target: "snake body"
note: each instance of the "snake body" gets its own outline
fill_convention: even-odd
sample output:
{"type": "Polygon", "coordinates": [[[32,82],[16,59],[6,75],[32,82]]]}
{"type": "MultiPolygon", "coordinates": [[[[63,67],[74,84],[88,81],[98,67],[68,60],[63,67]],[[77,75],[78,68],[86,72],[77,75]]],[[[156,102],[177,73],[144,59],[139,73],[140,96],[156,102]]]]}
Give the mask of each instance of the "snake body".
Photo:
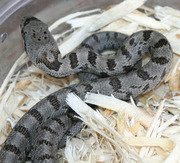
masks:
{"type": "Polygon", "coordinates": [[[24,41],[25,49],[33,64],[43,70],[48,74],[55,77],[64,77],[76,73],[95,74],[92,80],[85,79],[80,83],[60,90],[46,97],[34,106],[23,116],[12,130],[5,142],[0,152],[0,162],[4,163],[23,162],[25,161],[28,154],[31,150],[31,160],[34,162],[57,162],[57,148],[64,146],[65,142],[67,136],[75,136],[82,128],[80,120],[74,118],[74,113],[67,105],[65,101],[67,93],[73,92],[83,99],[87,92],[100,93],[106,95],[113,95],[117,98],[128,101],[131,96],[135,98],[147,92],[157,86],[162,81],[169,71],[171,66],[173,56],[171,47],[166,37],[156,31],[148,30],[137,32],[128,37],[123,34],[115,32],[100,32],[94,34],[85,40],[83,42],[78,49],[68,54],[63,58],[61,58],[61,54],[55,41],[50,33],[46,24],[34,17],[27,17],[23,19],[21,26],[22,30],[22,34],[24,41]],[[151,55],[151,59],[146,65],[133,67],[139,63],[143,56],[147,53],[151,55]],[[113,50],[117,53],[112,56],[103,56],[101,53],[106,50],[113,50]]]}

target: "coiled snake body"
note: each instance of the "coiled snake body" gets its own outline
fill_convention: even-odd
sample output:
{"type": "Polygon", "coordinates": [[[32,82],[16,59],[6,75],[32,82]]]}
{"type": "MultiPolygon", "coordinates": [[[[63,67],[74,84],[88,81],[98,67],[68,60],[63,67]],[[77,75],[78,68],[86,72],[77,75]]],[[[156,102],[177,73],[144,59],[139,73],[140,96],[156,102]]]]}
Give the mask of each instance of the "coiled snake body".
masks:
{"type": "Polygon", "coordinates": [[[47,25],[36,18],[32,17],[27,17],[23,19],[21,26],[22,30],[22,34],[24,41],[25,49],[33,64],[42,69],[48,74],[55,77],[63,77],[82,72],[88,76],[88,73],[95,74],[92,80],[84,78],[82,83],[65,88],[64,88],[48,96],[34,106],[23,116],[12,130],[4,144],[0,152],[0,162],[5,163],[24,162],[29,152],[31,151],[31,160],[34,162],[58,162],[57,157],[57,148],[64,146],[65,142],[67,136],[75,136],[82,128],[80,120],[74,118],[74,114],[65,102],[66,95],[71,92],[75,93],[83,99],[86,93],[89,92],[99,93],[107,95],[113,95],[118,98],[127,101],[131,95],[134,99],[139,95],[147,92],[155,87],[162,81],[169,71],[172,63],[172,52],[171,47],[167,39],[160,33],[150,30],[141,31],[133,34],[129,38],[125,35],[115,32],[102,32],[94,34],[85,40],[78,49],[68,54],[63,58],[62,58],[55,41],[49,31],[47,25]],[[151,59],[147,64],[142,67],[140,61],[145,54],[151,54],[151,59]],[[116,54],[112,56],[104,56],[100,54],[105,50],[112,50],[116,51],[116,54]]]}

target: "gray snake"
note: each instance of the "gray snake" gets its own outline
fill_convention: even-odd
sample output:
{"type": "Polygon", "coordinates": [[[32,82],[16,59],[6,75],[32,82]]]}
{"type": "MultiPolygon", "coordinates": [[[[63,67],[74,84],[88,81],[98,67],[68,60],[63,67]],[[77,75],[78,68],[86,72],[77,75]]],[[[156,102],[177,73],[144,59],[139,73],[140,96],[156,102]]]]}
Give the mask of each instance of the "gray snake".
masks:
{"type": "Polygon", "coordinates": [[[148,30],[137,32],[128,37],[123,34],[115,32],[103,32],[95,33],[85,40],[82,43],[79,48],[68,54],[63,58],[62,58],[55,41],[48,29],[47,25],[34,17],[27,17],[22,20],[21,26],[25,49],[33,64],[43,70],[48,74],[55,77],[65,77],[77,73],[81,76],[83,81],[78,84],[64,88],[46,97],[30,109],[19,121],[10,133],[3,146],[0,152],[0,162],[3,163],[24,162],[30,152],[32,162],[58,162],[57,155],[58,148],[65,146],[66,136],[74,136],[82,129],[81,122],[79,119],[74,118],[75,113],[67,106],[65,100],[68,93],[73,92],[83,99],[87,92],[100,93],[106,95],[113,95],[117,98],[128,101],[131,96],[135,98],[149,91],[158,85],[162,81],[169,71],[172,63],[173,56],[171,47],[166,37],[156,31],[148,30]],[[140,61],[145,54],[151,54],[151,59],[147,64],[142,67],[140,61]],[[100,54],[106,50],[112,50],[116,52],[116,54],[111,56],[104,56],[100,54]],[[87,75],[89,74],[96,74],[94,75],[87,75]],[[84,73],[85,77],[81,74],[84,73]]]}

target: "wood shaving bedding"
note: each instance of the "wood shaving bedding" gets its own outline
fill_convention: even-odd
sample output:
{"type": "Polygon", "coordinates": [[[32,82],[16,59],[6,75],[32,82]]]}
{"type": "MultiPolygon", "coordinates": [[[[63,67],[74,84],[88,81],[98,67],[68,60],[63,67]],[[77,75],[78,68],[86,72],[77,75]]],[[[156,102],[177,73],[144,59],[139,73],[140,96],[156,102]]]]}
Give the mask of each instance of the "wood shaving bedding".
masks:
{"type": "MultiPolygon", "coordinates": [[[[71,14],[58,20],[49,28],[56,40],[62,37],[64,41],[58,46],[63,56],[80,44],[80,42],[96,30],[107,31],[118,31],[129,35],[137,31],[145,29],[151,29],[159,31],[168,38],[172,46],[174,54],[174,61],[171,71],[164,81],[159,87],[140,97],[137,106],[134,103],[132,98],[132,104],[110,97],[98,94],[87,94],[85,102],[95,104],[99,106],[100,110],[96,111],[92,110],[89,106],[76,96],[72,94],[68,95],[67,100],[69,105],[76,110],[80,117],[88,127],[83,129],[77,138],[68,139],[65,150],[59,150],[60,162],[72,162],[76,163],[85,162],[146,162],[166,163],[171,162],[175,163],[180,160],[179,152],[180,148],[180,92],[180,51],[179,47],[180,37],[180,11],[167,7],[163,7],[159,6],[152,9],[142,6],[145,0],[127,0],[113,7],[110,7],[105,11],[98,9],[71,14]],[[69,23],[72,29],[68,29],[63,33],[52,32],[59,27],[63,23],[69,23]],[[98,18],[101,23],[93,23],[98,18]],[[73,31],[68,37],[67,35],[68,31],[73,31]],[[79,26],[76,25],[79,21],[79,26]],[[77,103],[73,102],[77,100],[77,103]],[[78,103],[78,107],[75,105],[78,103]]],[[[40,100],[53,92],[62,88],[79,82],[76,75],[63,79],[55,79],[45,74],[40,70],[32,65],[27,65],[28,59],[24,52],[13,66],[3,83],[0,89],[0,144],[2,145],[11,129],[17,122],[24,113],[40,100]],[[15,73],[16,69],[23,66],[25,64],[24,68],[15,73]]]]}

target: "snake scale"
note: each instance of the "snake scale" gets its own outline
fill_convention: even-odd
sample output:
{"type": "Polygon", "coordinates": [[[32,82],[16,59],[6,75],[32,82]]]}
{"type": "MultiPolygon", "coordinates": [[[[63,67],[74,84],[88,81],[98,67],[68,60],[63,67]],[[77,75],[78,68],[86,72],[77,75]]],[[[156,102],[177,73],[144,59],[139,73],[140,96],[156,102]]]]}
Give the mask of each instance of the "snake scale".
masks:
{"type": "Polygon", "coordinates": [[[54,162],[58,162],[57,155],[57,150],[65,145],[66,137],[69,136],[75,136],[82,128],[80,120],[74,117],[75,113],[67,106],[65,100],[68,93],[73,92],[83,99],[87,92],[100,93],[106,95],[113,95],[117,98],[128,101],[131,96],[135,98],[147,92],[157,86],[162,81],[169,71],[172,63],[173,55],[171,47],[166,37],[156,31],[148,30],[140,31],[133,34],[129,37],[123,34],[115,32],[100,32],[92,35],[82,42],[79,48],[68,54],[63,58],[61,58],[61,54],[55,41],[48,29],[46,24],[34,17],[27,17],[22,20],[21,26],[25,49],[33,64],[43,70],[51,76],[61,78],[77,73],[84,73],[85,77],[82,76],[83,81],[78,84],[64,88],[46,97],[30,109],[19,121],[10,133],[3,146],[0,152],[0,162],[3,163],[26,162],[25,161],[29,155],[33,163],[34,162],[46,162],[50,163],[54,162]],[[149,62],[143,66],[139,66],[143,56],[150,53],[151,58],[149,62]],[[106,50],[112,50],[116,52],[116,55],[106,56],[100,54],[106,50]],[[93,76],[87,74],[89,74],[96,74],[93,76]]]}

